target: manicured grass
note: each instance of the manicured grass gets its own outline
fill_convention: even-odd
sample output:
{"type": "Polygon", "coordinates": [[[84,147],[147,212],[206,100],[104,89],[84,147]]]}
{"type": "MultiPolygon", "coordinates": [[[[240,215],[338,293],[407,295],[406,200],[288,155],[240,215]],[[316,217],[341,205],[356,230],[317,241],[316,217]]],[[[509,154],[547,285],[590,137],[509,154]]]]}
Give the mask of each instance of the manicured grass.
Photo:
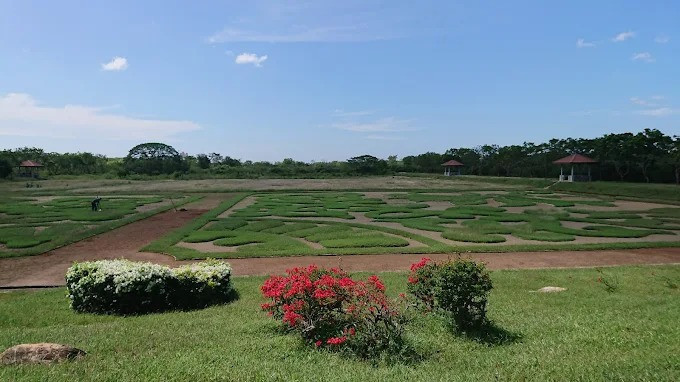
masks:
{"type": "MultiPolygon", "coordinates": [[[[0,381],[47,381],[211,380],[352,381],[386,380],[395,381],[426,381],[511,380],[674,381],[680,379],[680,327],[676,324],[680,313],[680,267],[676,266],[605,267],[602,274],[593,269],[492,271],[494,287],[490,297],[489,314],[496,328],[482,335],[468,337],[453,333],[440,318],[417,314],[408,326],[407,338],[423,360],[410,363],[376,364],[304,347],[294,335],[282,333],[276,321],[261,312],[259,305],[264,302],[259,293],[263,277],[236,277],[233,281],[241,298],[227,305],[189,312],[176,312],[133,317],[100,316],[72,313],[63,289],[33,292],[0,293],[0,347],[5,348],[18,343],[53,342],[70,344],[89,352],[83,360],[49,366],[0,367],[0,381]],[[618,280],[619,288],[610,294],[597,279],[603,277],[618,280]],[[545,286],[566,286],[567,292],[544,294],[531,292],[545,286]]],[[[382,273],[389,294],[394,297],[406,289],[406,273],[382,273]]]]}
{"type": "MultiPolygon", "coordinates": [[[[0,198],[0,243],[6,246],[7,250],[0,249],[0,257],[14,257],[38,254],[110,230],[173,208],[171,204],[162,205],[143,212],[136,211],[138,207],[160,202],[164,200],[163,196],[147,197],[107,197],[102,202],[102,211],[92,212],[90,206],[91,198],[54,196],[48,200],[16,197],[0,198]]],[[[191,197],[182,197],[174,202],[175,207],[200,199],[200,195],[191,197]]]]}
{"type": "Polygon", "coordinates": [[[253,204],[230,212],[228,219],[217,217],[248,194],[243,194],[169,236],[172,240],[161,239],[144,250],[170,254],[181,259],[289,256],[335,254],[426,253],[443,252],[581,249],[602,249],[680,246],[680,235],[676,242],[644,242],[649,235],[674,235],[673,230],[680,227],[680,208],[652,209],[648,211],[618,211],[610,199],[565,197],[547,190],[515,191],[509,192],[489,191],[485,192],[451,193],[403,192],[386,194],[384,199],[368,197],[361,193],[343,192],[273,193],[253,194],[253,204]],[[176,245],[180,240],[191,243],[212,241],[217,245],[232,247],[225,251],[205,253],[176,245]],[[587,244],[578,242],[578,237],[597,238],[638,238],[639,242],[587,244]],[[492,244],[508,242],[508,235],[525,242],[505,244],[500,248],[492,244]],[[355,223],[356,218],[371,218],[371,223],[355,223]],[[590,206],[614,208],[610,210],[591,210],[590,206]],[[409,246],[407,238],[423,243],[409,246]],[[439,232],[441,236],[432,237],[431,232],[439,232]],[[569,225],[568,222],[587,223],[569,225]]]}
{"type": "Polygon", "coordinates": [[[675,204],[680,204],[680,187],[673,184],[658,184],[615,182],[577,182],[573,183],[565,182],[559,182],[550,188],[555,191],[564,191],[587,194],[594,194],[633,198],[649,201],[655,201],[665,203],[672,202],[675,204]]]}

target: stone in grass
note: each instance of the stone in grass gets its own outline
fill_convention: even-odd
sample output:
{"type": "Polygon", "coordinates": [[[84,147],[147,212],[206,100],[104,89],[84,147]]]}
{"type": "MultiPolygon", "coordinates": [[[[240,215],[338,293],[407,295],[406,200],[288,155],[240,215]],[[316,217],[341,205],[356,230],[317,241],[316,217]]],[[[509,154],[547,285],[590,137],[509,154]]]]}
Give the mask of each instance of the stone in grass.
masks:
{"type": "Polygon", "coordinates": [[[566,291],[567,290],[566,288],[551,286],[547,286],[538,290],[537,292],[544,293],[550,293],[566,291]]]}
{"type": "Polygon", "coordinates": [[[78,359],[86,355],[84,351],[70,346],[52,343],[37,343],[33,344],[22,344],[11,347],[4,351],[0,356],[0,363],[5,365],[20,364],[46,364],[78,359]]]}

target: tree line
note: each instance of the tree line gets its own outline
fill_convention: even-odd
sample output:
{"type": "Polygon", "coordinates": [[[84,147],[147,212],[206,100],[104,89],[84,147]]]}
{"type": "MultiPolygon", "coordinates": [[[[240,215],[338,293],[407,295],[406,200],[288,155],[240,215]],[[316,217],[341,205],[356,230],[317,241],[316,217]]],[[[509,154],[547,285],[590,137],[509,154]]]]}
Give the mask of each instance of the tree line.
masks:
{"type": "Polygon", "coordinates": [[[172,147],[161,143],[148,143],[135,146],[125,158],[111,158],[89,153],[48,153],[38,148],[24,148],[0,151],[0,177],[9,177],[16,173],[16,167],[21,161],[29,159],[40,162],[48,175],[77,175],[92,174],[110,177],[132,177],[147,176],[244,178],[275,177],[332,177],[393,174],[398,173],[443,173],[442,162],[454,159],[464,163],[463,174],[499,176],[512,176],[546,178],[556,178],[560,170],[553,161],[573,153],[580,153],[599,161],[592,168],[593,179],[605,180],[661,182],[674,182],[680,184],[680,136],[669,136],[656,129],[646,129],[640,132],[611,134],[591,139],[552,139],[547,142],[538,144],[526,142],[521,145],[485,145],[469,148],[452,148],[442,153],[431,152],[399,158],[393,156],[383,159],[370,155],[357,156],[344,161],[316,162],[303,162],[287,158],[277,162],[241,160],[218,153],[206,153],[193,156],[180,153],[172,147]]]}

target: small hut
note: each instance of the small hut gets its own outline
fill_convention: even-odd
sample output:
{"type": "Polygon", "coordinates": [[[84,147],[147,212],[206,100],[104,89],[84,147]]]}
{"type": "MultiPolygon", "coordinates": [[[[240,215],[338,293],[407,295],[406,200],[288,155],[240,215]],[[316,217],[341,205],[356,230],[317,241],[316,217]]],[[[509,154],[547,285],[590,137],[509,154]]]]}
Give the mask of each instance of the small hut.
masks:
{"type": "Polygon", "coordinates": [[[591,181],[591,170],[590,165],[598,162],[593,159],[580,154],[573,154],[566,157],[557,160],[552,163],[560,165],[560,174],[559,181],[565,181],[569,182],[580,181],[591,181]],[[587,169],[587,175],[583,174],[575,174],[575,167],[583,167],[584,165],[587,169]],[[564,165],[570,165],[571,169],[571,175],[564,175],[563,168],[564,165]]]}
{"type": "Polygon", "coordinates": [[[18,167],[19,167],[19,176],[23,177],[38,178],[40,169],[44,166],[39,163],[34,161],[29,160],[25,160],[20,163],[18,167]]]}
{"type": "Polygon", "coordinates": [[[461,175],[461,171],[460,168],[465,165],[455,160],[450,160],[442,164],[443,168],[444,166],[444,175],[446,176],[457,175],[461,175]]]}

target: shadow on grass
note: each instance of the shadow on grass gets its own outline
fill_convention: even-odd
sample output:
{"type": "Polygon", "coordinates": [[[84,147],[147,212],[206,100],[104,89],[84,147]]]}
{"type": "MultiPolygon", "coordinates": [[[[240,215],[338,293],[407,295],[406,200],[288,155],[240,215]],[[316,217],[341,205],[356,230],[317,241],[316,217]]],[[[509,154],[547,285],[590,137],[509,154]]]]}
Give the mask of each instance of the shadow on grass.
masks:
{"type": "Polygon", "coordinates": [[[240,299],[240,293],[233,287],[230,292],[225,295],[210,301],[190,303],[183,307],[179,307],[175,310],[184,312],[195,311],[215,306],[221,306],[225,305],[230,304],[240,299]]]}
{"type": "Polygon", "coordinates": [[[521,333],[513,332],[502,328],[492,321],[488,321],[478,328],[460,328],[452,322],[448,322],[448,327],[451,332],[457,336],[489,346],[500,346],[512,344],[521,341],[523,337],[521,333]]]}

